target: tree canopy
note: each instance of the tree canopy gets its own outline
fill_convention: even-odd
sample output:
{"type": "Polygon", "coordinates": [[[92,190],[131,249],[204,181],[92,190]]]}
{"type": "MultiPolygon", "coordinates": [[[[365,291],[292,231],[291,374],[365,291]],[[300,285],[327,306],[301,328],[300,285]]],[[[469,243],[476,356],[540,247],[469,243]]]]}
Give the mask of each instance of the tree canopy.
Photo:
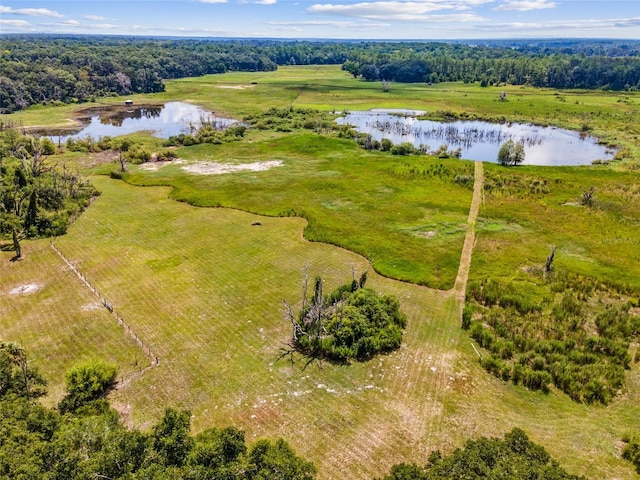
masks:
{"type": "Polygon", "coordinates": [[[636,89],[640,86],[640,44],[632,41],[517,42],[495,41],[471,45],[459,43],[423,42],[309,41],[240,39],[172,39],[98,36],[6,35],[0,37],[0,113],[10,113],[38,103],[83,102],[102,96],[160,92],[165,89],[163,80],[237,71],[273,71],[280,65],[341,64],[344,70],[367,81],[426,82],[460,81],[478,82],[482,85],[505,83],[541,87],[625,90],[636,89]]]}
{"type": "Polygon", "coordinates": [[[320,277],[315,278],[313,294],[310,299],[306,298],[306,291],[303,291],[303,307],[296,318],[288,305],[286,311],[287,319],[291,322],[293,329],[290,345],[292,349],[312,358],[328,359],[345,363],[353,359],[366,360],[378,353],[396,350],[401,344],[403,330],[406,324],[406,316],[401,312],[398,300],[392,296],[380,295],[371,289],[365,288],[366,271],[359,280],[340,286],[328,295],[323,295],[323,283],[320,277]]]}

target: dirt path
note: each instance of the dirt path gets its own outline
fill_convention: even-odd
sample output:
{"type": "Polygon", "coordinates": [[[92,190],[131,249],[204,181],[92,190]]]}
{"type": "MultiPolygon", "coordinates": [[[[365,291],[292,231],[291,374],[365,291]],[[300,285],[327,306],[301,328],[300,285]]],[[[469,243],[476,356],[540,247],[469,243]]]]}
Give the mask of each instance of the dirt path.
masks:
{"type": "Polygon", "coordinates": [[[467,282],[470,268],[473,250],[475,243],[475,226],[483,193],[484,176],[483,171],[483,163],[480,161],[476,161],[474,175],[474,190],[467,223],[468,225],[456,280],[452,291],[458,298],[461,302],[461,309],[465,298],[467,282]]]}
{"type": "Polygon", "coordinates": [[[66,258],[53,242],[51,242],[51,247],[56,253],[76,275],[79,279],[94,295],[100,299],[102,305],[109,311],[119,324],[123,327],[125,331],[145,353],[150,360],[150,364],[146,367],[128,377],[123,379],[115,388],[121,389],[129,385],[135,379],[139,377],[149,369],[159,364],[159,359],[143,341],[138,336],[113,308],[112,304],[95,289],[71,261],[66,258]]]}

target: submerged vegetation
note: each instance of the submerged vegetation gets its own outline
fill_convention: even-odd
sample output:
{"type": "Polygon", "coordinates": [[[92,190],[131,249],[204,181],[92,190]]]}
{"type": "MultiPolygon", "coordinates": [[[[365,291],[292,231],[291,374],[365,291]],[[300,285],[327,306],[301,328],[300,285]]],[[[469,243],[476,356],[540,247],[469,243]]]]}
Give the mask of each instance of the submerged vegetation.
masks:
{"type": "Polygon", "coordinates": [[[316,65],[339,64],[352,75],[370,81],[382,80],[387,92],[390,82],[447,82],[451,81],[478,82],[483,86],[498,84],[529,85],[536,87],[626,90],[637,90],[640,85],[638,45],[613,42],[606,48],[584,42],[571,46],[566,45],[496,42],[489,46],[476,46],[430,42],[344,42],[261,40],[127,39],[100,37],[61,37],[24,35],[0,37],[0,113],[9,113],[36,104],[87,102],[99,96],[162,92],[166,89],[164,80],[236,71],[253,72],[269,72],[283,65],[316,65]]]}
{"type": "MultiPolygon", "coordinates": [[[[231,422],[257,438],[278,432],[318,465],[318,477],[355,479],[379,476],[395,462],[425,458],[431,445],[443,451],[430,456],[428,466],[395,466],[390,478],[447,478],[441,470],[472,464],[481,472],[511,473],[510,466],[571,478],[520,431],[512,431],[504,441],[480,439],[457,452],[469,436],[503,433],[519,425],[573,473],[626,478],[632,468],[613,448],[637,417],[639,292],[637,150],[636,93],[552,92],[508,86],[505,102],[491,88],[468,84],[394,85],[387,93],[336,68],[288,68],[268,74],[241,74],[168,81],[152,101],[182,98],[230,113],[245,123],[224,133],[211,126],[167,142],[144,133],[113,139],[78,139],[54,147],[47,160],[124,180],[93,177],[104,194],[56,244],[101,291],[163,359],[163,367],[141,374],[133,345],[108,343],[121,371],[135,372],[127,386],[113,392],[113,368],[80,366],[54,394],[44,398],[66,412],[64,417],[36,405],[35,418],[55,419],[43,426],[32,418],[23,400],[0,410],[15,434],[28,436],[34,452],[12,439],[2,444],[9,454],[1,460],[30,472],[58,472],[116,478],[274,478],[274,470],[294,478],[315,478],[315,468],[281,441],[257,441],[249,446],[238,427],[211,428],[231,422]],[[447,146],[433,150],[373,140],[332,122],[336,112],[359,107],[420,107],[427,104],[462,115],[512,119],[517,117],[608,133],[608,142],[622,145],[621,162],[582,168],[508,168],[484,164],[484,174],[447,146]],[[294,338],[279,314],[280,299],[296,297],[296,273],[308,263],[334,286],[346,261],[363,266],[372,264],[368,290],[360,278],[325,295],[320,282],[287,312],[294,338]],[[454,286],[475,182],[483,193],[463,320],[483,360],[478,365],[467,332],[458,329],[459,301],[454,286]],[[276,362],[279,346],[290,339],[292,355],[330,360],[303,372],[285,362],[276,362]],[[275,158],[279,168],[213,175],[183,168],[212,164],[264,166],[275,158]],[[107,393],[128,421],[147,430],[125,429],[105,402],[107,393]],[[232,209],[195,209],[167,197],[199,206],[224,206],[232,209]],[[496,382],[482,367],[513,383],[496,382]],[[556,259],[542,266],[553,244],[556,259]],[[167,186],[172,189],[135,188],[131,185],[167,186]],[[509,451],[522,451],[524,458],[514,459],[509,451]],[[163,412],[172,401],[181,408],[163,412]]],[[[28,241],[29,262],[1,263],[3,305],[0,323],[6,336],[50,343],[35,363],[59,372],[103,347],[102,339],[123,336],[108,312],[79,284],[40,279],[71,274],[44,241],[28,241]],[[67,329],[69,338],[84,338],[84,344],[47,342],[67,329]],[[103,314],[114,330],[90,335],[103,314]],[[33,296],[12,293],[37,283],[33,296]]],[[[30,108],[16,117],[31,125],[66,118],[73,107],[30,108]]],[[[7,185],[21,184],[19,155],[3,156],[7,185]]],[[[23,390],[15,369],[3,384],[12,396],[23,390]]],[[[636,444],[630,435],[625,456],[633,461],[636,444]]],[[[21,358],[0,361],[0,375],[21,358]]],[[[32,396],[43,390],[33,383],[32,396]]]]}

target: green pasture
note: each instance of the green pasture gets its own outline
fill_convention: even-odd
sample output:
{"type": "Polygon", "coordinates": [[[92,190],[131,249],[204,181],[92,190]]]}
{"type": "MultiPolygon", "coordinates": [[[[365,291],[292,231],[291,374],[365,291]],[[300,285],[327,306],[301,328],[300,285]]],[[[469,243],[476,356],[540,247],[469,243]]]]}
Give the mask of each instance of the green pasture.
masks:
{"type": "Polygon", "coordinates": [[[386,276],[443,289],[452,288],[456,276],[472,191],[453,182],[456,174],[473,174],[472,163],[455,160],[444,160],[427,157],[400,157],[378,152],[366,152],[347,140],[340,140],[310,133],[284,136],[256,142],[235,142],[217,146],[203,145],[178,149],[177,153],[185,162],[151,171],[132,166],[126,178],[128,182],[141,185],[169,185],[173,187],[172,198],[200,206],[223,206],[270,216],[302,216],[309,222],[304,231],[306,239],[341,246],[369,258],[376,270],[386,276]],[[239,172],[233,175],[206,175],[186,172],[184,168],[202,165],[203,161],[230,164],[243,164],[280,160],[283,165],[263,172],[239,172]],[[415,172],[439,167],[449,172],[440,176],[415,176],[415,172]]]}
{"type": "MultiPolygon", "coordinates": [[[[545,447],[569,472],[595,478],[633,478],[632,466],[621,459],[620,437],[635,426],[640,415],[640,374],[636,364],[627,373],[625,390],[607,407],[579,405],[553,389],[548,396],[500,381],[482,370],[467,333],[459,328],[461,305],[450,290],[457,274],[472,191],[452,181],[456,174],[472,174],[472,162],[364,151],[351,141],[310,132],[249,131],[241,142],[178,148],[179,161],[156,168],[130,165],[124,182],[103,176],[118,167],[108,158],[67,152],[58,161],[90,173],[101,195],[56,244],[118,312],[161,362],[109,397],[128,422],[144,428],[158,421],[167,405],[191,410],[194,431],[233,424],[247,431],[247,438],[281,436],[317,465],[322,479],[363,479],[381,475],[398,462],[425,463],[430,450],[451,451],[472,436],[498,436],[516,426],[545,447]],[[303,275],[323,275],[327,291],[365,270],[370,263],[383,275],[370,271],[368,287],[397,296],[409,319],[402,348],[389,355],[346,366],[277,360],[291,330],[282,315],[283,299],[299,307],[303,275]],[[267,170],[214,175],[186,172],[184,168],[214,163],[243,164],[276,160],[282,164],[267,170]]],[[[640,288],[640,180],[638,175],[640,98],[637,94],[548,90],[457,84],[395,84],[385,93],[378,84],[361,81],[334,67],[280,67],[277,72],[234,73],[168,81],[165,93],[131,97],[136,102],[189,101],[237,119],[275,107],[312,107],[338,112],[376,107],[422,109],[435,116],[444,111],[452,115],[526,121],[590,130],[608,142],[624,146],[626,161],[604,166],[549,168],[484,165],[485,189],[477,226],[469,281],[491,276],[526,292],[539,293],[528,268],[542,266],[552,246],[556,246],[555,267],[640,288]],[[595,201],[592,208],[579,205],[582,190],[595,187],[595,201]],[[500,90],[507,91],[507,102],[498,101],[500,90]]],[[[144,354],[44,240],[24,242],[25,259],[10,263],[11,252],[0,252],[0,338],[21,342],[50,382],[49,405],[62,398],[63,373],[79,360],[95,356],[118,364],[122,377],[129,378],[149,363],[144,354]]],[[[64,124],[88,105],[35,107],[6,118],[26,126],[64,124]]],[[[137,133],[148,148],[161,148],[159,140],[137,133]]],[[[98,104],[121,103],[121,98],[108,98],[98,104]]]]}
{"type": "MultiPolygon", "coordinates": [[[[322,478],[371,479],[399,461],[425,462],[431,449],[451,450],[475,435],[499,435],[517,425],[544,446],[572,472],[629,479],[632,469],[619,458],[616,442],[640,414],[637,402],[640,386],[637,368],[628,373],[627,390],[609,407],[589,407],[573,403],[563,393],[539,394],[495,380],[481,369],[466,333],[458,328],[459,305],[452,295],[370,274],[369,285],[381,292],[397,295],[409,319],[403,347],[393,354],[348,366],[290,363],[277,357],[291,330],[282,316],[282,299],[299,306],[303,273],[322,275],[331,289],[367,267],[365,258],[333,246],[305,241],[301,236],[305,223],[301,218],[271,218],[229,209],[198,208],[168,199],[167,188],[140,188],[103,177],[93,178],[102,195],[56,244],[161,360],[159,364],[110,397],[128,421],[143,427],[157,421],[167,405],[191,409],[194,431],[232,424],[245,429],[249,438],[281,435],[318,465],[322,478]]],[[[45,285],[36,295],[49,296],[49,308],[45,310],[40,297],[26,295],[6,304],[3,317],[17,321],[27,300],[39,310],[24,330],[14,334],[30,350],[42,352],[44,339],[56,338],[54,332],[87,328],[86,319],[74,312],[73,305],[95,302],[88,290],[65,270],[45,242],[29,243],[26,258],[16,263],[2,262],[2,292],[28,281],[45,285]],[[63,279],[49,287],[35,272],[63,279]],[[36,268],[41,255],[49,255],[45,265],[36,268]],[[5,272],[17,279],[7,282],[5,272]]],[[[114,361],[127,373],[143,359],[114,320],[110,321],[116,338],[108,341],[85,332],[78,343],[63,345],[50,353],[56,364],[37,357],[37,364],[52,382],[52,392],[61,391],[61,369],[69,361],[64,355],[81,356],[78,345],[92,355],[114,361]]],[[[108,320],[105,309],[90,312],[108,320]]]]}
{"type": "Polygon", "coordinates": [[[24,249],[25,261],[9,262],[12,253],[1,251],[0,272],[0,341],[15,341],[25,347],[32,365],[39,369],[49,383],[49,396],[46,403],[52,405],[61,399],[64,393],[63,376],[72,365],[94,357],[118,364],[120,369],[119,379],[130,376],[139,371],[150,363],[102,304],[100,299],[84,286],[78,278],[50,246],[50,240],[27,242],[24,249]]]}
{"type": "Polygon", "coordinates": [[[470,279],[493,278],[514,281],[524,287],[538,281],[526,271],[542,267],[553,246],[556,250],[554,264],[557,268],[584,275],[593,276],[607,282],[632,286],[636,291],[640,290],[640,189],[639,175],[633,172],[616,171],[603,167],[576,168],[560,167],[520,167],[516,170],[485,163],[485,188],[484,201],[481,206],[470,279]],[[593,186],[595,190],[593,207],[581,205],[582,192],[593,186]],[[489,190],[491,184],[503,184],[489,190]]]}
{"type": "MultiPolygon", "coordinates": [[[[379,82],[369,82],[354,78],[338,66],[284,66],[273,72],[239,72],[166,81],[166,91],[158,94],[127,96],[137,103],[150,103],[180,100],[194,103],[210,109],[217,114],[239,119],[275,107],[298,106],[338,112],[376,108],[404,108],[424,110],[431,116],[445,111],[457,115],[505,121],[520,121],[564,127],[576,130],[586,129],[608,143],[622,146],[630,150],[624,157],[637,159],[640,154],[638,143],[640,136],[640,97],[637,92],[618,92],[542,89],[520,86],[499,86],[481,87],[478,83],[468,84],[452,82],[435,84],[392,84],[388,92],[383,91],[379,82]],[[502,90],[506,92],[506,101],[499,101],[502,90]]],[[[121,103],[122,97],[109,97],[92,104],[56,106],[38,106],[4,117],[19,125],[70,125],[77,111],[91,106],[121,103]]]]}

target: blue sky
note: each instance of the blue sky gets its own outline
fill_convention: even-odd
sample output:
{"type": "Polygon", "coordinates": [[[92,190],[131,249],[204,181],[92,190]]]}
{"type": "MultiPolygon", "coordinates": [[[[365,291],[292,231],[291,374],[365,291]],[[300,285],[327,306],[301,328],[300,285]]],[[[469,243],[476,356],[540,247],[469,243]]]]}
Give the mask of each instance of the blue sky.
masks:
{"type": "Polygon", "coordinates": [[[0,0],[0,33],[64,33],[157,36],[191,36],[374,39],[426,39],[583,37],[640,39],[640,0],[603,0],[593,1],[571,0],[162,0],[62,1],[0,0]]]}

